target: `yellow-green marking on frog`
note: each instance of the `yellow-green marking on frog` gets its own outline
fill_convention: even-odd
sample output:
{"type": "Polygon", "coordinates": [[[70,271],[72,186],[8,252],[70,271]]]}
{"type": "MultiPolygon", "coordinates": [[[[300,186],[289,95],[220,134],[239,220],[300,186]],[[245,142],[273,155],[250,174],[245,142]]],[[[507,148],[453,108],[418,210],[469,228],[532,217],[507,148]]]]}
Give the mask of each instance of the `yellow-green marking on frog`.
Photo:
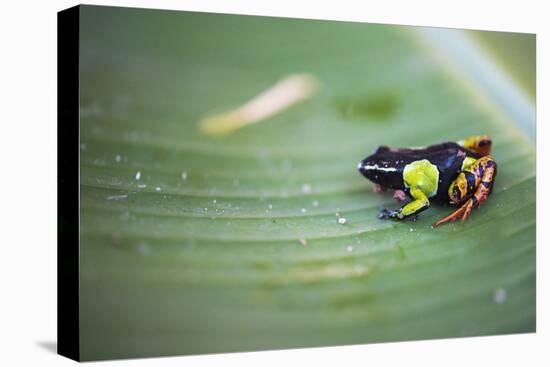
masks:
{"type": "Polygon", "coordinates": [[[439,173],[437,167],[426,159],[418,160],[406,165],[403,172],[403,178],[405,187],[421,190],[428,198],[436,195],[438,189],[439,173]]]}
{"type": "Polygon", "coordinates": [[[463,162],[462,165],[461,170],[465,170],[469,168],[472,164],[476,162],[476,159],[472,157],[466,157],[463,162]]]}

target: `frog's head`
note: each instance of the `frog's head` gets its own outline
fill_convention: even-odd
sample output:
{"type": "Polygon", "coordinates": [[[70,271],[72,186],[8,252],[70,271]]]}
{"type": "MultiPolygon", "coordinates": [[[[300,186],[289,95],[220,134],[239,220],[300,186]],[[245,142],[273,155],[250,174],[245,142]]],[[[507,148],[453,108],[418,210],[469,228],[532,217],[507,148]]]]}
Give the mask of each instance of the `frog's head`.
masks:
{"type": "Polygon", "coordinates": [[[358,165],[358,169],[361,174],[369,180],[386,188],[400,189],[403,185],[402,172],[402,161],[395,157],[391,149],[385,146],[381,146],[371,155],[362,160],[358,165]]]}

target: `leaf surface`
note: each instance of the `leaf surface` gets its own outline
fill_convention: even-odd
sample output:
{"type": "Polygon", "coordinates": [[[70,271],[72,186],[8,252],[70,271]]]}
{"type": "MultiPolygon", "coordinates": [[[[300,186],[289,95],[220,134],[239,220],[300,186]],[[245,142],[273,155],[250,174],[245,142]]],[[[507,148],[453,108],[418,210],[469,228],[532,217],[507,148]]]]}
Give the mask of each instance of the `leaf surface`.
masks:
{"type": "Polygon", "coordinates": [[[411,28],[382,25],[92,7],[83,7],[81,29],[81,204],[80,283],[81,349],[83,360],[270,349],[526,332],[535,331],[535,150],[512,121],[479,101],[422,42],[411,28]],[[469,220],[432,229],[430,225],[453,209],[438,205],[421,214],[418,221],[399,223],[375,219],[380,205],[399,207],[389,193],[375,194],[370,183],[358,174],[356,164],[379,145],[414,146],[457,140],[476,133],[493,136],[493,153],[499,169],[494,192],[483,207],[474,211],[469,220]],[[196,128],[203,117],[235,108],[291,73],[312,72],[322,84],[318,95],[270,119],[223,136],[206,136],[196,128]],[[346,225],[337,224],[336,213],[346,218],[346,225]]]}

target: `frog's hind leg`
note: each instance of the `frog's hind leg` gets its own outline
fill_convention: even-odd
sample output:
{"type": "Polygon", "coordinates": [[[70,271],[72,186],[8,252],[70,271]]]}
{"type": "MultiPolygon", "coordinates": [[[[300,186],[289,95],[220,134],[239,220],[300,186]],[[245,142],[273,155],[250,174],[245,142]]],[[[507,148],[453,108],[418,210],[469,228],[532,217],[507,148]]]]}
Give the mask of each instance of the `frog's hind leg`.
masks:
{"type": "Polygon", "coordinates": [[[492,141],[490,137],[486,135],[478,135],[476,136],[471,136],[465,139],[458,142],[457,143],[465,148],[475,152],[482,156],[490,155],[491,149],[492,141]]]}
{"type": "Polygon", "coordinates": [[[470,205],[470,199],[468,199],[468,200],[465,204],[455,211],[453,212],[449,215],[433,224],[432,227],[434,228],[443,224],[456,221],[457,219],[462,218],[466,210],[467,205],[470,205]]]}
{"type": "Polygon", "coordinates": [[[435,223],[432,227],[436,227],[442,224],[455,221],[460,218],[464,222],[469,216],[473,208],[481,206],[491,193],[497,171],[497,167],[496,163],[491,156],[486,156],[479,159],[466,170],[461,173],[457,179],[453,182],[449,188],[449,195],[451,202],[455,204],[463,201],[464,198],[468,198],[461,207],[451,214],[435,223]]]}

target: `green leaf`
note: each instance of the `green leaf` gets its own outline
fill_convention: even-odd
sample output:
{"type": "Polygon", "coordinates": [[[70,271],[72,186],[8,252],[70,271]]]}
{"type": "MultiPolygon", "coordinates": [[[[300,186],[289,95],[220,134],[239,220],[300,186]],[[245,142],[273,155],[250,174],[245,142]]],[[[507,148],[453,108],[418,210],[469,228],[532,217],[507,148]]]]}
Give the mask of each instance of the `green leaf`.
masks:
{"type": "Polygon", "coordinates": [[[435,51],[427,48],[411,28],[382,25],[92,7],[83,6],[81,23],[81,156],[80,329],[83,360],[286,348],[526,332],[535,331],[535,149],[510,119],[486,103],[480,103],[470,84],[457,80],[449,66],[437,62],[435,51]],[[421,214],[417,222],[395,222],[375,219],[380,205],[399,207],[389,194],[374,194],[371,184],[357,173],[356,164],[379,145],[414,146],[456,140],[475,134],[491,134],[499,170],[493,193],[483,207],[473,212],[469,220],[432,229],[430,225],[454,209],[437,205],[421,214]],[[198,123],[206,116],[233,109],[285,77],[298,71],[316,75],[322,87],[317,95],[265,121],[220,137],[200,133],[198,123]],[[346,219],[346,224],[337,224],[336,212],[346,219]]]}

